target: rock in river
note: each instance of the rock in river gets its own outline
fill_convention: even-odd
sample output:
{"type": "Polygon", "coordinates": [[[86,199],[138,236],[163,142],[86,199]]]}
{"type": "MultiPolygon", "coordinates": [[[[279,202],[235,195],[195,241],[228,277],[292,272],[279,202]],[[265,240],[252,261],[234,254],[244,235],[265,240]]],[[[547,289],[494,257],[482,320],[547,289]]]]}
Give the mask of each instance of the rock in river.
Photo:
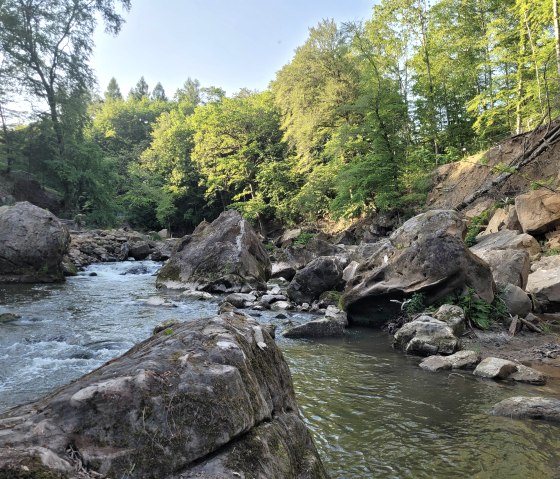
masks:
{"type": "Polygon", "coordinates": [[[70,238],[69,234],[58,218],[48,211],[26,202],[21,202],[11,206],[0,206],[0,283],[16,283],[55,282],[64,281],[63,258],[68,249],[70,238]]]}
{"type": "Polygon", "coordinates": [[[191,321],[173,326],[137,345],[124,355],[34,403],[12,409],[0,416],[0,477],[33,477],[66,478],[91,477],[176,479],[190,477],[223,478],[245,477],[313,479],[327,477],[310,435],[299,414],[288,367],[275,343],[268,333],[249,317],[232,312],[215,317],[191,321]]]}
{"type": "Polygon", "coordinates": [[[424,293],[426,303],[430,304],[455,291],[469,287],[474,289],[481,298],[490,303],[494,297],[495,284],[489,266],[470,251],[458,237],[447,233],[443,224],[440,231],[430,234],[419,233],[411,237],[411,228],[406,227],[408,222],[402,226],[403,234],[401,238],[397,231],[391,236],[390,245],[360,265],[347,287],[341,299],[342,304],[349,314],[349,322],[376,325],[381,325],[399,313],[400,307],[389,301],[394,300],[401,301],[415,293],[424,293]]]}
{"type": "Polygon", "coordinates": [[[537,419],[560,422],[560,399],[539,397],[525,397],[517,396],[501,401],[494,406],[490,412],[492,415],[503,416],[511,418],[526,418],[537,419]]]}
{"type": "Polygon", "coordinates": [[[211,225],[203,221],[192,234],[182,238],[173,252],[170,259],[161,269],[157,277],[157,286],[170,288],[198,290],[221,293],[241,292],[245,293],[257,289],[266,290],[266,282],[272,272],[269,258],[253,228],[237,211],[231,210],[222,213],[211,225]]]}

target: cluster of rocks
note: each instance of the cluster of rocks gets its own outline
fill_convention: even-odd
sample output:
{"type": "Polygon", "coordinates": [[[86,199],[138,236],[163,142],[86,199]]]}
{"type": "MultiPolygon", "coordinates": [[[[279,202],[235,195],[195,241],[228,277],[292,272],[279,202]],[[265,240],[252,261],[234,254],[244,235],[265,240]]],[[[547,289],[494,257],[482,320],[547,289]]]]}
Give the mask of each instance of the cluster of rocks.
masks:
{"type": "Polygon", "coordinates": [[[123,261],[129,258],[137,260],[152,259],[156,261],[163,261],[168,259],[178,239],[153,240],[137,232],[119,229],[115,230],[71,230],[72,239],[67,257],[68,261],[78,267],[86,266],[93,263],[123,261]]]}

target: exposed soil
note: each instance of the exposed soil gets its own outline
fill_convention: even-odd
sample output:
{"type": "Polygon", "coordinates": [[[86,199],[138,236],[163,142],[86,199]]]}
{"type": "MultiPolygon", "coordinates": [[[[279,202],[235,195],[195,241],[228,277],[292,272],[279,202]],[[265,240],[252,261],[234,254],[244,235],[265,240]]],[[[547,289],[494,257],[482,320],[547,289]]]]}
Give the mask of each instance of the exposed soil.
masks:
{"type": "MultiPolygon", "coordinates": [[[[549,131],[546,125],[533,132],[512,137],[485,152],[466,158],[461,161],[441,166],[436,170],[435,187],[428,197],[427,204],[427,209],[455,208],[468,196],[499,175],[492,168],[500,164],[510,165],[516,161],[522,154],[536,144],[549,131]]],[[[519,173],[513,175],[502,184],[494,188],[468,208],[467,212],[480,204],[489,205],[507,198],[512,198],[529,190],[533,181],[551,181],[550,186],[554,188],[558,187],[560,183],[560,143],[555,143],[533,161],[524,167],[520,169],[519,173]]]]}

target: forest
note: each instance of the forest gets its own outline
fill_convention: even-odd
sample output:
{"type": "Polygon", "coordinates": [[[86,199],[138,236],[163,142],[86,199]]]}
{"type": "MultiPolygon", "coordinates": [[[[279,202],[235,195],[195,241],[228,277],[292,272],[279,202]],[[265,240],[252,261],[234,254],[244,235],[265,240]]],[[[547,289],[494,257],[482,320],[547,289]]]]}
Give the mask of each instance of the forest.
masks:
{"type": "Polygon", "coordinates": [[[88,62],[95,47],[91,38],[99,21],[109,33],[119,34],[131,0],[6,0],[0,3],[0,168],[3,176],[29,174],[60,199],[63,218],[83,217],[87,226],[129,225],[146,231],[167,228],[175,232],[188,232],[203,219],[212,220],[225,209],[234,208],[259,226],[276,219],[286,225],[304,221],[353,219],[378,211],[410,212],[423,203],[431,184],[431,172],[439,165],[462,159],[504,138],[533,129],[556,118],[560,112],[560,35],[557,0],[440,0],[430,5],[427,0],[384,0],[373,6],[371,17],[362,22],[338,24],[327,19],[310,29],[306,42],[295,50],[292,60],[278,71],[266,91],[242,90],[228,97],[220,86],[201,85],[194,72],[175,93],[166,92],[162,83],[148,85],[142,76],[130,93],[121,91],[116,77],[97,94],[96,77],[88,62]],[[14,104],[25,100],[35,105],[26,116],[16,115],[14,104]]]}

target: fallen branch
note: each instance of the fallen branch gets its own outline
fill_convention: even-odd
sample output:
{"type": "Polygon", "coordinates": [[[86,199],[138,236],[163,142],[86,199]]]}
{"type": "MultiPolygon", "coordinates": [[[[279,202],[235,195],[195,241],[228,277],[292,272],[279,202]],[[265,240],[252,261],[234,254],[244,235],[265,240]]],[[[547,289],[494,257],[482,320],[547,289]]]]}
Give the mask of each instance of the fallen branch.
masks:
{"type": "Polygon", "coordinates": [[[509,328],[509,334],[510,336],[514,336],[517,330],[517,326],[519,319],[519,318],[516,314],[513,318],[512,316],[512,321],[509,328]]]}
{"type": "Polygon", "coordinates": [[[544,331],[542,329],[523,318],[519,318],[519,321],[524,325],[531,331],[539,333],[544,334],[544,331]]]}

